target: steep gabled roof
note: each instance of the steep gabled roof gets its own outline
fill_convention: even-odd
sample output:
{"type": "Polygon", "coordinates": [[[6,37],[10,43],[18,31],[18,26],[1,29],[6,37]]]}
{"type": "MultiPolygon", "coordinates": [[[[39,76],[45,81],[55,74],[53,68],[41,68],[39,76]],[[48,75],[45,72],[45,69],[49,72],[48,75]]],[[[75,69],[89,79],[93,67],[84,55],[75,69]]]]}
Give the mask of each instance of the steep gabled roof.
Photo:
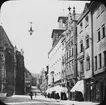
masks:
{"type": "Polygon", "coordinates": [[[12,49],[14,48],[12,44],[5,31],[3,27],[1,25],[0,28],[0,47],[4,47],[5,46],[9,48],[12,49]],[[6,45],[7,45],[8,46],[6,46],[6,45]]]}

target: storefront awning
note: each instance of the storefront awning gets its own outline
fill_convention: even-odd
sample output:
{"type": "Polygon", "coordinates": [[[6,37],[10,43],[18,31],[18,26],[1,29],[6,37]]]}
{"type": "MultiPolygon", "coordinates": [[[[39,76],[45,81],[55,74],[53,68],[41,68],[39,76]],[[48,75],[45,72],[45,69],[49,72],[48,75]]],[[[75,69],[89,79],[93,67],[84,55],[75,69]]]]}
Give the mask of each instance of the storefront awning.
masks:
{"type": "Polygon", "coordinates": [[[65,87],[63,87],[59,85],[52,87],[46,90],[47,93],[52,93],[54,91],[57,93],[63,92],[67,92],[67,88],[65,87]]]}
{"type": "Polygon", "coordinates": [[[72,92],[79,91],[83,93],[84,95],[84,82],[85,81],[81,80],[79,81],[78,81],[70,91],[72,92]]]}
{"type": "Polygon", "coordinates": [[[54,87],[51,87],[47,89],[46,92],[48,93],[52,93],[54,90],[55,92],[54,87]]]}

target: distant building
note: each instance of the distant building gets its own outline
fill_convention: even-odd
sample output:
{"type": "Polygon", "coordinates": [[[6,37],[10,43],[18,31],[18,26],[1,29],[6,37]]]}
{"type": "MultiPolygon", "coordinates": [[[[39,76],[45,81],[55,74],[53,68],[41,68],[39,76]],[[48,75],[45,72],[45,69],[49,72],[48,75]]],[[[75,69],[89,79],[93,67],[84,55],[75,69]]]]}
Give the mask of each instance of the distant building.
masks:
{"type": "Polygon", "coordinates": [[[21,52],[17,51],[16,52],[16,61],[17,59],[16,66],[16,77],[15,88],[16,86],[15,91],[16,91],[15,94],[20,95],[26,94],[25,93],[24,89],[25,83],[25,74],[24,76],[25,70],[24,61],[24,57],[21,52]]]}
{"type": "Polygon", "coordinates": [[[25,73],[24,71],[25,79],[25,87],[24,88],[25,94],[29,93],[31,89],[32,83],[32,75],[25,67],[25,73]]]}
{"type": "Polygon", "coordinates": [[[51,50],[48,52],[49,66],[49,73],[48,84],[52,86],[57,84],[61,83],[61,49],[62,51],[61,47],[62,49],[61,42],[62,32],[64,32],[64,29],[53,29],[52,36],[53,42],[51,50]]]}

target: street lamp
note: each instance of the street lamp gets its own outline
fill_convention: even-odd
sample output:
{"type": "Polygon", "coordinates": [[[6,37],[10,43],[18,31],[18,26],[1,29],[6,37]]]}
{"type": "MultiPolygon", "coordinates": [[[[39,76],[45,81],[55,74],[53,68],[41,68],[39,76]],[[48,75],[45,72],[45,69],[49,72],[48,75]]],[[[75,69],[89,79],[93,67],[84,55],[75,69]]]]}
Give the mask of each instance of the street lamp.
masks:
{"type": "Polygon", "coordinates": [[[31,36],[34,31],[32,28],[32,22],[30,22],[31,26],[30,25],[30,29],[29,32],[31,36]]]}

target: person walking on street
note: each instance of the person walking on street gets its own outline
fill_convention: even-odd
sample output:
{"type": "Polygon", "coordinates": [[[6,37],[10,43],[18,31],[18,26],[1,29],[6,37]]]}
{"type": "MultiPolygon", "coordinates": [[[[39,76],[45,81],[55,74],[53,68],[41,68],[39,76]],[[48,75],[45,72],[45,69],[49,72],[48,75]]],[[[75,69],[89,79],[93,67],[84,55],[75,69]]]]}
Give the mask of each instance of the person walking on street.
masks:
{"type": "Polygon", "coordinates": [[[32,90],[29,95],[30,95],[31,101],[33,99],[33,95],[32,90]]]}
{"type": "Polygon", "coordinates": [[[35,91],[35,98],[37,94],[35,91]]]}

